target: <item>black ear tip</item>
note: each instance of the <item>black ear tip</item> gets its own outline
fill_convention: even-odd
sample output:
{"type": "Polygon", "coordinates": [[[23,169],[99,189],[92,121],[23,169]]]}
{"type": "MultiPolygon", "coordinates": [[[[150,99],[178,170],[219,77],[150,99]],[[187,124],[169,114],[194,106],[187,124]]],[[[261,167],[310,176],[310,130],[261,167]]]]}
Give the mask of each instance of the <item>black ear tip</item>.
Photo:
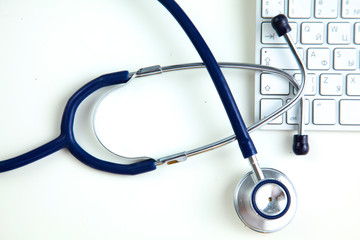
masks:
{"type": "Polygon", "coordinates": [[[288,22],[288,20],[286,16],[282,14],[280,14],[271,19],[273,20],[271,21],[272,25],[272,26],[277,33],[279,37],[280,37],[287,33],[291,31],[291,28],[288,22]]]}
{"type": "Polygon", "coordinates": [[[305,155],[309,152],[308,135],[294,135],[293,142],[293,152],[297,155],[305,155]]]}

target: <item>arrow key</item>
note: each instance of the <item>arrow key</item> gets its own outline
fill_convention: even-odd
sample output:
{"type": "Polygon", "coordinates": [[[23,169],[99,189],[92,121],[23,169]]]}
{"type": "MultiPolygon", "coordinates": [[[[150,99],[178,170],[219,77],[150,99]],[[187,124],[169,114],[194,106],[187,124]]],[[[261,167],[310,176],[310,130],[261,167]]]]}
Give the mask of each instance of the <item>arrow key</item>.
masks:
{"type": "Polygon", "coordinates": [[[261,74],[261,94],[266,95],[287,95],[290,93],[290,89],[289,82],[285,79],[281,77],[274,74],[261,74]]]}

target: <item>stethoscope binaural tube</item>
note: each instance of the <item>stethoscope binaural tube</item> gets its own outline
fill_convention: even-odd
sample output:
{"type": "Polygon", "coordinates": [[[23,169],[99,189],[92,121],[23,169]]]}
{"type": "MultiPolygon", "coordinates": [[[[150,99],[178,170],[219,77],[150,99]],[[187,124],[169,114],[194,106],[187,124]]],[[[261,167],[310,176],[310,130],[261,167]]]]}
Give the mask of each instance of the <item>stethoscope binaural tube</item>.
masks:
{"type": "MultiPolygon", "coordinates": [[[[189,157],[215,149],[235,141],[237,137],[231,136],[202,147],[157,159],[149,157],[141,157],[133,159],[135,163],[128,165],[114,163],[99,159],[88,154],[76,141],[73,131],[74,123],[74,119],[78,107],[83,100],[98,89],[109,86],[116,86],[127,83],[132,79],[138,77],[142,77],[158,73],[197,68],[204,68],[204,63],[195,63],[191,64],[187,64],[168,66],[162,68],[158,66],[142,69],[134,73],[128,73],[128,71],[124,71],[113,73],[103,75],[91,81],[81,88],[71,97],[66,105],[62,119],[61,126],[61,134],[53,140],[29,152],[7,160],[0,161],[0,172],[9,171],[24,166],[65,148],[69,149],[74,156],[87,165],[96,169],[112,173],[134,175],[154,170],[159,164],[179,162],[189,157]]],[[[266,66],[236,63],[220,63],[221,67],[227,68],[244,69],[262,71],[279,75],[289,81],[293,86],[297,88],[296,81],[288,74],[282,70],[266,66]]],[[[272,114],[255,125],[249,127],[249,131],[253,131],[279,115],[272,114]]],[[[292,101],[283,106],[279,113],[280,115],[297,102],[292,101]]]]}

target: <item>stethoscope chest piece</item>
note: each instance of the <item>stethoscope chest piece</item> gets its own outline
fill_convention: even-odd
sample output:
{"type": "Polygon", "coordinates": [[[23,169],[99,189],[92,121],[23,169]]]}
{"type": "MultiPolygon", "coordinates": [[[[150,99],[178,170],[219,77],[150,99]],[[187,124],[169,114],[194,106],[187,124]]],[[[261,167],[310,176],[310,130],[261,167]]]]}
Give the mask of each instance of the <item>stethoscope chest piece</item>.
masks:
{"type": "Polygon", "coordinates": [[[258,232],[269,233],[277,231],[281,229],[291,222],[296,211],[297,202],[295,189],[292,184],[286,176],[278,170],[267,168],[262,169],[265,178],[258,182],[253,172],[248,173],[238,184],[234,196],[234,203],[236,211],[238,215],[245,225],[258,232]]]}

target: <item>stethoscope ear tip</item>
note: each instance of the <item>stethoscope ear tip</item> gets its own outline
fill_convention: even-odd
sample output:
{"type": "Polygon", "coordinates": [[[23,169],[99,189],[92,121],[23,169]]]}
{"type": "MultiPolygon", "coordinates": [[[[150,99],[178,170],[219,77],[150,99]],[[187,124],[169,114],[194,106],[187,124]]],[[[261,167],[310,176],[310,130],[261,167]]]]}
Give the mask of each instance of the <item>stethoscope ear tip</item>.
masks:
{"type": "Polygon", "coordinates": [[[288,20],[286,16],[282,14],[279,14],[272,19],[271,23],[274,29],[278,35],[280,37],[287,33],[291,31],[291,28],[289,24],[288,20]]]}
{"type": "Polygon", "coordinates": [[[293,152],[297,155],[305,155],[309,152],[308,135],[294,135],[293,140],[293,152]]]}

